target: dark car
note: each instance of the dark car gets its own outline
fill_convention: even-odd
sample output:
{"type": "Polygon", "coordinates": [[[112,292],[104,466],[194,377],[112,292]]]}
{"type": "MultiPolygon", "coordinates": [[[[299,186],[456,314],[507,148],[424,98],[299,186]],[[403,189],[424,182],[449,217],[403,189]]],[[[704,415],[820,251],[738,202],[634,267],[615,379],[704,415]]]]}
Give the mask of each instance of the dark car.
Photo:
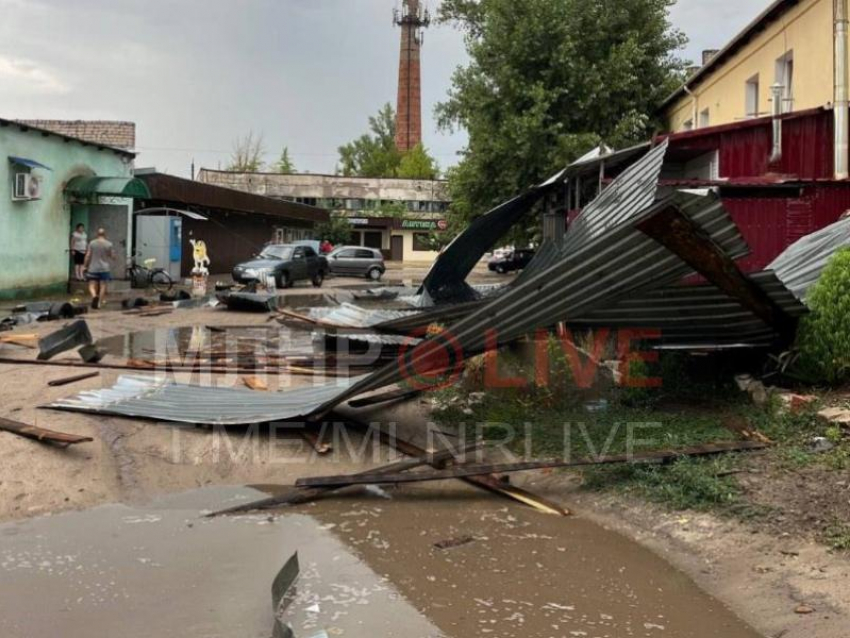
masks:
{"type": "Polygon", "coordinates": [[[332,251],[327,257],[328,265],[331,273],[335,275],[348,276],[360,276],[369,278],[375,281],[380,280],[386,270],[383,256],[380,250],[357,246],[342,246],[332,251]]]}
{"type": "Polygon", "coordinates": [[[297,281],[310,280],[316,288],[321,286],[328,271],[327,259],[319,256],[312,247],[303,245],[267,245],[255,259],[237,265],[233,270],[232,274],[234,281],[245,284],[263,282],[268,274],[273,274],[278,288],[287,288],[297,281]]]}
{"type": "Polygon", "coordinates": [[[502,274],[524,269],[534,257],[534,251],[529,249],[516,250],[504,256],[491,259],[488,263],[488,270],[502,274]]]}

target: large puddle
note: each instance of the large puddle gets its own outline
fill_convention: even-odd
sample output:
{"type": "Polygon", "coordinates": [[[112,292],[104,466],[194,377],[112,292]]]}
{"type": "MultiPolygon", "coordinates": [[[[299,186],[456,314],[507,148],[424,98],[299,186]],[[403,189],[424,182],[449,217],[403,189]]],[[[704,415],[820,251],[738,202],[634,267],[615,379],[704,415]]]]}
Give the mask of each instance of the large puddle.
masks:
{"type": "Polygon", "coordinates": [[[289,515],[273,520],[263,516],[203,519],[202,510],[260,494],[251,490],[211,489],[161,500],[149,509],[112,506],[0,526],[0,635],[4,638],[91,638],[95,636],[130,638],[267,638],[273,634],[272,581],[287,559],[297,550],[302,568],[295,599],[283,618],[292,625],[298,638],[308,638],[326,631],[329,636],[441,636],[438,630],[399,595],[389,582],[377,576],[325,528],[307,515],[289,515]]]}
{"type": "Polygon", "coordinates": [[[408,489],[388,493],[374,488],[274,517],[262,515],[209,519],[201,517],[204,512],[258,497],[259,491],[218,487],[166,498],[147,508],[112,506],[0,526],[0,633],[4,638],[91,637],[268,638],[274,622],[270,586],[282,564],[297,550],[302,568],[293,600],[284,617],[299,638],[325,636],[430,638],[434,637],[611,638],[630,637],[756,638],[756,634],[716,601],[702,592],[685,576],[648,551],[583,519],[547,516],[466,490],[408,489]]]}

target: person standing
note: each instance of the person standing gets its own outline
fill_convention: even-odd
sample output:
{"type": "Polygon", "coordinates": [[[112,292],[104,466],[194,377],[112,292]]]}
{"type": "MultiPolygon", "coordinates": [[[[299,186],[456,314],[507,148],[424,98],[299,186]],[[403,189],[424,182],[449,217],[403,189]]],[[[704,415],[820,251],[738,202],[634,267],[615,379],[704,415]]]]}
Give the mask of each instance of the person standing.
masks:
{"type": "Polygon", "coordinates": [[[70,237],[70,252],[72,257],[74,268],[74,277],[76,281],[84,281],[84,270],[85,258],[88,246],[88,237],[83,224],[77,224],[70,237]]]}
{"type": "Polygon", "coordinates": [[[106,237],[106,230],[99,227],[96,239],[89,244],[84,263],[89,283],[89,291],[92,298],[92,308],[97,309],[105,305],[108,288],[108,283],[111,279],[111,262],[115,260],[113,245],[106,237]]]}

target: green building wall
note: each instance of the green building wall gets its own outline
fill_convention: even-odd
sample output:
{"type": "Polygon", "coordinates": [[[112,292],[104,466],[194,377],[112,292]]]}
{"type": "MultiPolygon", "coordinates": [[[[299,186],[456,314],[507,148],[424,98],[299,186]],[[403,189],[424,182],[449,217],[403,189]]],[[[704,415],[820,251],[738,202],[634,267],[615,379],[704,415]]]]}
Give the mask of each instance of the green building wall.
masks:
{"type": "MultiPolygon", "coordinates": [[[[0,126],[0,298],[29,297],[60,292],[66,288],[70,272],[69,239],[72,221],[72,205],[63,192],[67,182],[77,176],[125,177],[132,173],[132,156],[43,132],[6,123],[0,126]],[[42,179],[42,196],[40,200],[18,202],[12,200],[14,174],[21,169],[8,160],[10,156],[26,158],[50,167],[52,171],[36,168],[31,171],[42,179]]],[[[73,220],[85,222],[85,206],[74,205],[73,220]]]]}

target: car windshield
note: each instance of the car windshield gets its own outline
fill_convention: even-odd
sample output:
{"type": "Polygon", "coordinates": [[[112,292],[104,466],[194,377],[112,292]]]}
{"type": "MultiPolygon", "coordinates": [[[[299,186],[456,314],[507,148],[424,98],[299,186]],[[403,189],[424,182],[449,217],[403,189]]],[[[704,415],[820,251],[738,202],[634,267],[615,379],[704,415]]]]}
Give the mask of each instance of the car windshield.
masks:
{"type": "Polygon", "coordinates": [[[260,255],[261,258],[269,259],[284,260],[292,259],[293,248],[289,246],[266,246],[260,255]]]}

